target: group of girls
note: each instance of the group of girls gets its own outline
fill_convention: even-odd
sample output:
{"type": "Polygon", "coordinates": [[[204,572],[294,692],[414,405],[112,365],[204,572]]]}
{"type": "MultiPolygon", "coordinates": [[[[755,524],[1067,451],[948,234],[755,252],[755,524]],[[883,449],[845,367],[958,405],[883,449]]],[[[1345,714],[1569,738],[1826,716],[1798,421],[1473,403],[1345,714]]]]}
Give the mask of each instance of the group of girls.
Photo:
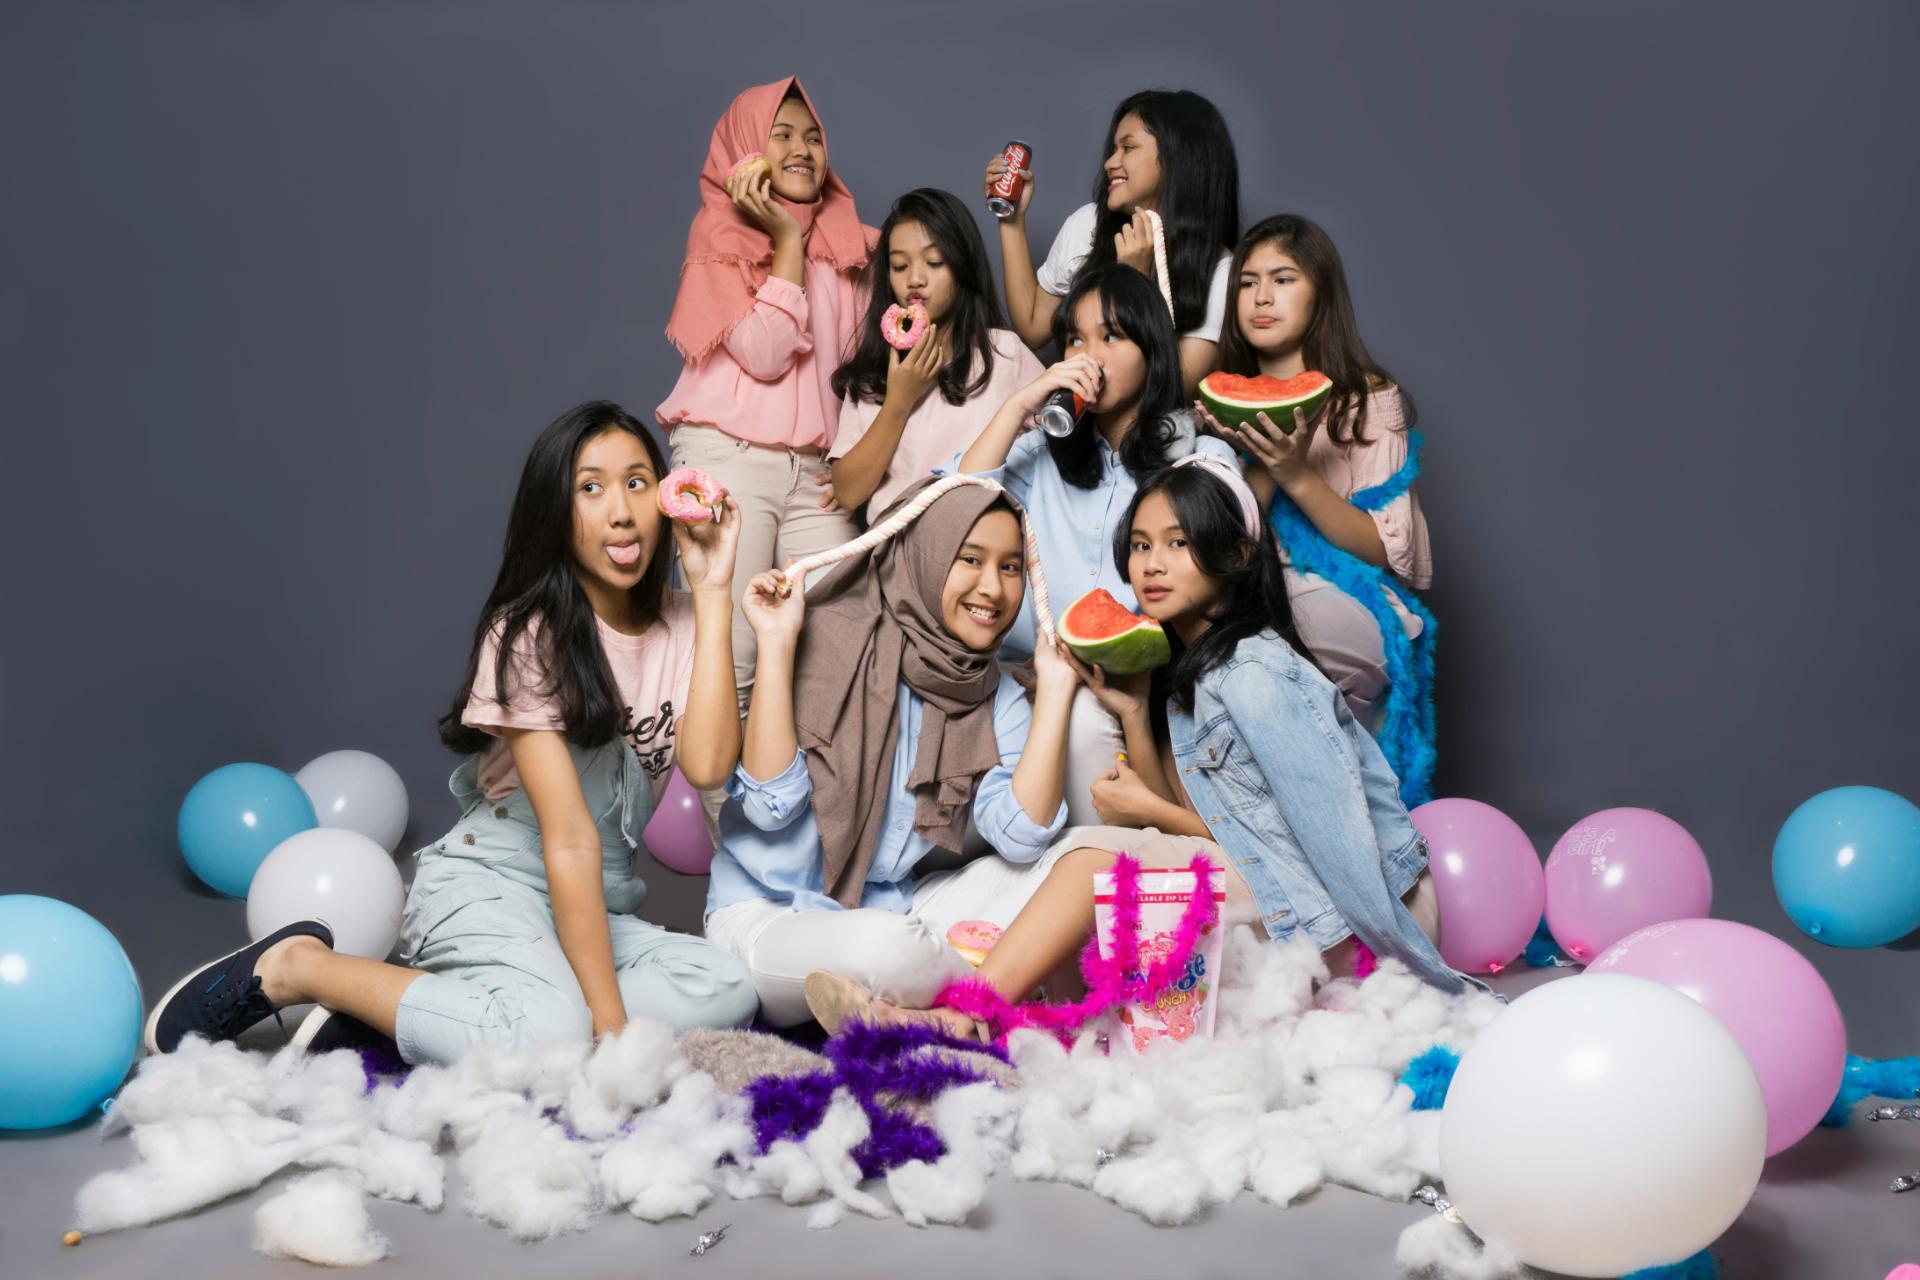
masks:
{"type": "Polygon", "coordinates": [[[1431,763],[1426,548],[1410,402],[1361,344],[1338,252],[1312,221],[1282,214],[1241,230],[1237,160],[1221,114],[1194,92],[1143,91],[1115,108],[1092,191],[1035,268],[1025,225],[1034,180],[999,229],[1005,308],[969,205],[930,187],[900,195],[877,230],[862,224],[809,96],[791,79],[743,91],[714,128],[668,333],[686,364],[656,413],[671,459],[639,420],[608,401],[578,405],[543,430],[523,466],[496,584],[479,614],[463,681],[439,732],[464,761],[451,779],[463,816],[418,857],[395,964],[337,953],[325,920],[298,922],[187,975],[153,1010],[146,1040],[164,1052],[190,1033],[224,1039],[292,1004],[315,1004],[294,1040],[317,1049],[385,1035],[408,1062],[450,1062],[480,1043],[512,1046],[616,1032],[633,1016],[682,1027],[930,1019],[957,1032],[992,1031],[935,1000],[974,968],[948,940],[956,923],[983,920],[1001,929],[977,976],[1009,1002],[1058,977],[1092,928],[1094,874],[1126,852],[1148,867],[1184,866],[1199,851],[1226,870],[1228,918],[1278,941],[1303,933],[1343,972],[1361,944],[1451,991],[1462,982],[1441,960],[1427,850],[1406,812],[1431,763]],[[702,938],[643,922],[634,851],[673,767],[706,796],[717,840],[702,938]],[[1042,584],[1065,601],[1099,586],[1164,625],[1174,660],[1151,676],[1115,677],[1077,660],[1046,628],[1042,584]],[[1284,378],[1319,369],[1334,389],[1316,416],[1228,428],[1192,397],[1211,370],[1284,378]],[[669,521],[655,499],[665,474],[697,466],[726,487],[710,522],[669,521]],[[883,313],[919,302],[930,323],[905,354],[882,338],[883,313]],[[1061,388],[1085,403],[1071,435],[1035,430],[1034,414],[1061,388]],[[846,545],[891,509],[915,514],[887,536],[846,545]],[[838,547],[812,577],[788,568],[838,547]]]}

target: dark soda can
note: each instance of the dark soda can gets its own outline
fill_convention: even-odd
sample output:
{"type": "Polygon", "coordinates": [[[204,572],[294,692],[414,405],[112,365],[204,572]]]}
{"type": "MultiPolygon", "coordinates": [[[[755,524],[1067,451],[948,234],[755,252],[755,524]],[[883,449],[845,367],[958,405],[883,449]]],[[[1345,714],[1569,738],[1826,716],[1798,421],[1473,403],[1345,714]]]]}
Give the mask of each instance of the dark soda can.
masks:
{"type": "Polygon", "coordinates": [[[987,202],[988,209],[998,218],[1007,219],[1016,213],[1026,182],[1020,171],[1029,167],[1033,152],[1030,144],[1017,139],[1007,143],[1003,153],[1007,162],[1007,168],[991,187],[987,202]]]}
{"type": "Polygon", "coordinates": [[[1049,435],[1063,437],[1071,434],[1077,421],[1084,409],[1084,401],[1077,392],[1067,388],[1061,388],[1051,394],[1036,415],[1038,425],[1049,435]]]}

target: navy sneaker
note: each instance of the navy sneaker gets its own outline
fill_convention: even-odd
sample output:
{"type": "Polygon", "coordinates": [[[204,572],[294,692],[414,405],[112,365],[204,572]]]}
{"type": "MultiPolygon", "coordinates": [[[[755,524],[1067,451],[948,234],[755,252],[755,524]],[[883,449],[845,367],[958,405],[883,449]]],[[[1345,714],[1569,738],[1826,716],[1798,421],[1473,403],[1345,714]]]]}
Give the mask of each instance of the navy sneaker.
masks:
{"type": "Polygon", "coordinates": [[[334,940],[330,928],[318,920],[298,921],[194,971],[173,986],[155,1006],[145,1024],[143,1040],[148,1053],[172,1052],[184,1037],[192,1032],[213,1041],[231,1040],[270,1015],[278,1019],[278,1011],[265,994],[253,968],[262,954],[276,943],[294,936],[313,936],[331,948],[334,940]]]}
{"type": "Polygon", "coordinates": [[[290,1046],[317,1054],[345,1048],[380,1052],[391,1049],[397,1057],[397,1047],[392,1039],[356,1018],[317,1005],[302,1021],[288,1042],[290,1046]]]}

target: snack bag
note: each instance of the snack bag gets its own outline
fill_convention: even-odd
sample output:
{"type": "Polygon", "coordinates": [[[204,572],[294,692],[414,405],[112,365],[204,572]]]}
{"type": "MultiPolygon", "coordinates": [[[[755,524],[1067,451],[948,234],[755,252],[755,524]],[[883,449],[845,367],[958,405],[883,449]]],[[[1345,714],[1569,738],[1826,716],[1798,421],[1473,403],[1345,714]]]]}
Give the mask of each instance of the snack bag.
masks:
{"type": "MultiPolygon", "coordinates": [[[[1182,1042],[1197,1035],[1211,1038],[1217,1012],[1215,996],[1224,946],[1224,934],[1218,921],[1225,899],[1224,870],[1215,869],[1209,876],[1217,920],[1197,939],[1184,973],[1149,1005],[1129,1002],[1118,1011],[1120,1037],[1138,1053],[1163,1037],[1182,1042]]],[[[1142,871],[1139,875],[1139,934],[1141,970],[1171,954],[1180,922],[1197,888],[1197,873],[1188,870],[1142,871]]],[[[1096,933],[1102,954],[1112,955],[1114,915],[1115,877],[1111,872],[1094,875],[1096,933]]]]}

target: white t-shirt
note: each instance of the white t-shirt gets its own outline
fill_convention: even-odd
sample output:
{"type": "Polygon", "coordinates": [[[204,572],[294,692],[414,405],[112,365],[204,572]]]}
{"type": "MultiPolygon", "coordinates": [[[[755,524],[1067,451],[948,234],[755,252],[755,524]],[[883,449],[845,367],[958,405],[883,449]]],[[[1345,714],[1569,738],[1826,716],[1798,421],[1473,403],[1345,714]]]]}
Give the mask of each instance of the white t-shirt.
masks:
{"type": "MultiPolygon", "coordinates": [[[[1090,201],[1078,209],[1065,220],[1037,274],[1040,289],[1057,297],[1064,297],[1068,292],[1074,275],[1090,254],[1099,211],[1090,201]]],[[[1227,317],[1231,251],[1222,251],[1209,286],[1206,310],[1202,322],[1179,336],[1218,342],[1227,317]]]]}
{"type": "MultiPolygon", "coordinates": [[[[661,617],[640,636],[623,635],[596,618],[597,630],[624,709],[620,736],[636,754],[651,783],[657,805],[675,759],[678,714],[685,710],[693,668],[695,625],[691,594],[670,588],[663,595],[661,617]]],[[[513,695],[504,706],[498,700],[495,679],[499,631],[498,622],[484,643],[462,724],[497,734],[504,728],[564,730],[564,723],[538,659],[538,618],[515,640],[513,695]]],[[[476,783],[489,800],[498,800],[519,788],[520,782],[506,743],[500,739],[482,753],[476,783]]]]}

